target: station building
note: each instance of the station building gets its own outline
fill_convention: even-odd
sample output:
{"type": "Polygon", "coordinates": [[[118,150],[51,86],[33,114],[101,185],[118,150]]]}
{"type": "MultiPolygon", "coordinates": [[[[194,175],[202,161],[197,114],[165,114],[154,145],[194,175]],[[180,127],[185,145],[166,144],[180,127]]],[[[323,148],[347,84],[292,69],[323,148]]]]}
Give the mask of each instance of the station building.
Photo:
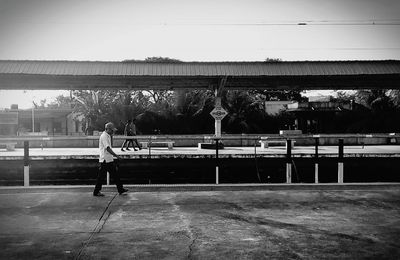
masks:
{"type": "Polygon", "coordinates": [[[315,100],[310,100],[307,102],[297,102],[288,105],[287,112],[293,114],[294,118],[294,128],[299,129],[303,131],[303,133],[323,133],[327,131],[328,126],[335,116],[346,111],[350,111],[354,109],[354,102],[340,102],[334,101],[329,97],[325,97],[315,100]]]}
{"type": "Polygon", "coordinates": [[[293,122],[288,123],[288,128],[296,130],[300,130],[304,133],[324,133],[331,120],[337,115],[346,111],[352,111],[359,105],[352,102],[336,102],[332,96],[319,96],[317,97],[309,97],[307,101],[302,102],[292,101],[267,101],[265,104],[266,109],[265,110],[268,115],[276,116],[283,112],[289,113],[293,118],[293,122]]]}
{"type": "Polygon", "coordinates": [[[43,136],[79,135],[84,135],[83,117],[73,112],[73,109],[69,108],[42,108],[22,109],[18,109],[18,105],[13,105],[8,109],[0,110],[0,136],[34,136],[38,135],[43,136]]]}

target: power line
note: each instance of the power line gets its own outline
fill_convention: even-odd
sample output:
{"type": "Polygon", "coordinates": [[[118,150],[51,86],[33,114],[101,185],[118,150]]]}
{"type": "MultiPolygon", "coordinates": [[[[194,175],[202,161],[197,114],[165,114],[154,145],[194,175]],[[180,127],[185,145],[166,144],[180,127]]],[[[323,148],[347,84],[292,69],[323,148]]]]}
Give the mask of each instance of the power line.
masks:
{"type": "Polygon", "coordinates": [[[261,50],[293,50],[297,51],[308,50],[362,50],[360,51],[367,50],[365,51],[372,50],[400,50],[400,47],[338,47],[314,48],[310,47],[308,48],[261,48],[261,50]]]}
{"type": "MultiPolygon", "coordinates": [[[[400,22],[380,22],[376,21],[356,22],[316,22],[310,21],[308,22],[286,23],[222,23],[198,24],[195,25],[199,26],[396,26],[400,25],[400,22]]],[[[170,24],[166,24],[164,25],[168,25],[170,24]]]]}
{"type": "Polygon", "coordinates": [[[183,23],[165,23],[161,25],[167,26],[171,25],[172,26],[188,26],[192,25],[197,26],[290,26],[321,25],[334,25],[338,26],[359,25],[367,26],[380,25],[400,25],[400,19],[360,19],[356,20],[298,20],[276,21],[263,22],[247,23],[228,23],[230,22],[224,23],[191,23],[187,24],[183,23]]]}
{"type": "Polygon", "coordinates": [[[257,22],[248,23],[242,22],[232,22],[200,23],[174,22],[162,22],[156,23],[148,22],[129,24],[129,22],[117,22],[113,21],[107,22],[45,22],[21,21],[13,22],[7,21],[4,23],[23,24],[56,24],[63,25],[61,24],[70,25],[127,25],[135,27],[150,26],[222,26],[290,26],[396,26],[400,25],[400,19],[364,19],[362,20],[295,20],[279,21],[257,22]]]}

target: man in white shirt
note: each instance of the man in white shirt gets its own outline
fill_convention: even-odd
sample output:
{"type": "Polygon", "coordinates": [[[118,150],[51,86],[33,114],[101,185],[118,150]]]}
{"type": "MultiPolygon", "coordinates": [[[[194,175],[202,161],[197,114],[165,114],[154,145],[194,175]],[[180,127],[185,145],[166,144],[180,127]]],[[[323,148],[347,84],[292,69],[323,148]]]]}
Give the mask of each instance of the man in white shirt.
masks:
{"type": "Polygon", "coordinates": [[[95,188],[93,194],[95,196],[99,196],[101,197],[105,195],[100,192],[101,188],[106,176],[106,172],[109,172],[113,178],[116,184],[119,194],[125,194],[128,190],[124,188],[120,180],[119,175],[116,169],[116,166],[114,160],[114,156],[118,161],[119,155],[115,154],[111,147],[112,147],[111,142],[111,137],[116,129],[111,121],[105,125],[105,131],[101,135],[99,139],[99,153],[100,151],[99,161],[100,165],[98,174],[95,188]]]}

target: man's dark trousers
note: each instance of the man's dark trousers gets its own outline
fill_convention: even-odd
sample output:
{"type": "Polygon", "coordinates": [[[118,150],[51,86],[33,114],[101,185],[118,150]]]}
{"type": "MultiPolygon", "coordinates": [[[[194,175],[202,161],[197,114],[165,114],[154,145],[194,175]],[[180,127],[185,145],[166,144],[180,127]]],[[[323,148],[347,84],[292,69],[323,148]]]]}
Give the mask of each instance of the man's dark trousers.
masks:
{"type": "Polygon", "coordinates": [[[102,183],[103,183],[106,177],[106,173],[109,172],[116,184],[118,192],[122,192],[123,190],[123,186],[120,180],[118,172],[116,171],[115,162],[111,162],[107,163],[105,161],[101,163],[100,162],[99,170],[98,174],[95,188],[93,193],[96,194],[100,191],[102,187],[102,183]]]}

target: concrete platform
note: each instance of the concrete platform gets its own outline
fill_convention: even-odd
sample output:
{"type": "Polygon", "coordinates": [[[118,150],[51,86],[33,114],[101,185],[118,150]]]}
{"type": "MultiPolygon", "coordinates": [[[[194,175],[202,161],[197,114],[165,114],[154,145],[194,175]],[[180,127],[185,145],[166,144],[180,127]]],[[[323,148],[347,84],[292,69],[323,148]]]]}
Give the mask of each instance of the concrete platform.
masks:
{"type": "Polygon", "coordinates": [[[114,187],[104,188],[106,198],[92,197],[92,186],[75,187],[0,188],[0,259],[366,259],[400,259],[400,184],[378,185],[330,185],[331,189],[326,190],[327,185],[309,185],[312,189],[300,188],[295,185],[275,185],[275,190],[255,188],[244,191],[226,191],[154,192],[140,192],[137,186],[131,188],[137,192],[131,192],[124,196],[117,195],[114,187]]]}
{"type": "MultiPolygon", "coordinates": [[[[199,149],[196,147],[175,147],[171,151],[167,148],[161,148],[143,149],[139,151],[130,151],[122,152],[119,147],[114,147],[113,150],[124,159],[136,159],[134,158],[144,159],[150,157],[154,159],[161,158],[211,158],[215,157],[215,150],[199,149]]],[[[29,150],[30,159],[34,160],[51,159],[98,159],[98,148],[33,148],[29,150]]],[[[255,154],[260,157],[271,158],[283,158],[287,155],[285,146],[275,146],[264,149],[257,147],[226,147],[219,151],[219,157],[224,158],[253,158],[255,154]]],[[[344,157],[356,158],[357,157],[400,157],[400,145],[380,145],[378,146],[344,146],[344,157]]],[[[314,157],[315,150],[314,146],[296,146],[292,151],[293,158],[310,158],[314,157]]],[[[17,149],[14,151],[7,151],[4,149],[0,151],[0,160],[23,160],[24,149],[17,149]]],[[[338,146],[319,146],[319,157],[338,157],[338,146]]]]}

